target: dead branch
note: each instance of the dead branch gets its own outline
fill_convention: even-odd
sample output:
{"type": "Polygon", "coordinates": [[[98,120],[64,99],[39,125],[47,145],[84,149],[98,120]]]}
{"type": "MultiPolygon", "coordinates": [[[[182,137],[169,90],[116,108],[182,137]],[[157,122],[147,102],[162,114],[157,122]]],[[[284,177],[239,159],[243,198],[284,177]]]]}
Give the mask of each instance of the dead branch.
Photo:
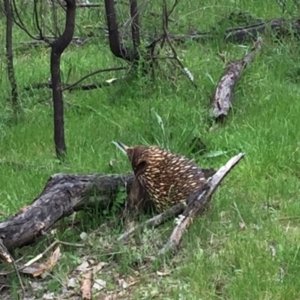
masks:
{"type": "Polygon", "coordinates": [[[174,57],[183,72],[188,78],[195,88],[197,88],[198,87],[194,80],[194,78],[190,71],[185,67],[179,58],[175,49],[170,39],[167,31],[168,29],[168,18],[171,13],[174,9],[177,3],[177,1],[176,0],[169,14],[167,11],[167,9],[166,0],[164,0],[163,3],[163,26],[164,38],[167,42],[171,49],[174,57]]]}
{"type": "Polygon", "coordinates": [[[183,203],[179,203],[167,210],[162,213],[151,218],[143,223],[131,228],[118,237],[118,241],[126,241],[133,233],[139,229],[147,227],[154,227],[154,228],[160,225],[171,218],[177,216],[184,211],[185,206],[183,203]]]}
{"type": "MultiPolygon", "coordinates": [[[[266,20],[250,25],[231,28],[225,29],[225,33],[222,37],[224,41],[241,43],[247,41],[255,41],[259,35],[275,34],[279,37],[282,36],[287,36],[293,34],[296,36],[300,36],[300,27],[299,20],[295,18],[286,19],[284,18],[273,18],[275,19],[266,20]]],[[[219,36],[213,31],[203,32],[197,30],[193,33],[179,34],[169,34],[170,39],[175,42],[182,43],[188,40],[192,40],[196,42],[204,42],[207,40],[214,39],[219,36]]],[[[155,39],[156,42],[160,41],[163,37],[163,35],[158,35],[155,39]]],[[[149,48],[152,43],[150,43],[149,48]]]]}
{"type": "Polygon", "coordinates": [[[223,74],[219,80],[215,88],[212,98],[212,113],[214,118],[218,121],[223,120],[227,114],[230,108],[234,90],[235,85],[240,77],[243,70],[247,65],[251,63],[253,59],[255,54],[261,49],[262,43],[262,39],[258,38],[250,52],[246,54],[243,58],[239,60],[231,61],[226,65],[225,70],[223,74]]]}
{"type": "Polygon", "coordinates": [[[88,175],[74,174],[54,174],[48,179],[42,192],[24,209],[0,223],[0,237],[6,249],[10,251],[15,248],[23,246],[33,242],[36,238],[44,234],[54,223],[62,218],[70,215],[75,211],[80,210],[87,206],[97,205],[101,209],[105,209],[111,205],[117,194],[120,187],[124,187],[130,189],[133,179],[133,174],[117,175],[108,175],[92,174],[88,175]]]}
{"type": "Polygon", "coordinates": [[[18,269],[14,259],[11,255],[7,250],[4,244],[3,245],[3,241],[0,237],[0,248],[1,252],[5,252],[9,259],[7,261],[12,263],[13,267],[19,281],[19,282],[22,292],[23,300],[25,297],[25,290],[23,282],[18,269]]]}
{"type": "Polygon", "coordinates": [[[65,90],[71,90],[80,83],[86,79],[97,74],[105,72],[116,71],[123,70],[127,68],[125,67],[111,67],[113,68],[100,69],[92,72],[84,76],[74,83],[69,85],[65,88],[63,88],[63,92],[65,90]]]}
{"type": "MultiPolygon", "coordinates": [[[[101,82],[95,83],[91,83],[79,85],[75,85],[71,84],[70,85],[64,84],[61,85],[63,91],[67,91],[71,92],[77,90],[91,90],[110,86],[115,83],[120,79],[114,78],[101,82]]],[[[24,90],[28,91],[32,89],[44,89],[42,88],[52,89],[52,83],[50,82],[46,82],[42,83],[34,83],[30,85],[25,87],[24,90]]]]}
{"type": "Polygon", "coordinates": [[[176,250],[182,238],[184,232],[193,220],[196,215],[204,209],[213,194],[222,181],[226,176],[238,162],[242,159],[244,155],[243,153],[239,153],[239,154],[233,157],[223,166],[210,178],[207,181],[204,186],[199,189],[189,196],[188,202],[188,206],[180,217],[177,224],[172,233],[168,241],[160,252],[160,254],[164,254],[170,251],[176,250]]]}

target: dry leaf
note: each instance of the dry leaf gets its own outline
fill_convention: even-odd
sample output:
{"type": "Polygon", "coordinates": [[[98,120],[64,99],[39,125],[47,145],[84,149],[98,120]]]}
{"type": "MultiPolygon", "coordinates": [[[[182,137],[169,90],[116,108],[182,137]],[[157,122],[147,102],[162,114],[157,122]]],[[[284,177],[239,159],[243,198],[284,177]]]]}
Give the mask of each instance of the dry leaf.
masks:
{"type": "Polygon", "coordinates": [[[106,287],[106,281],[105,281],[101,279],[96,279],[94,280],[93,289],[94,289],[98,291],[99,291],[106,287]]]}
{"type": "Polygon", "coordinates": [[[246,224],[243,222],[239,222],[239,229],[243,230],[246,229],[246,224]]]}
{"type": "Polygon", "coordinates": [[[269,243],[269,248],[271,252],[271,254],[274,258],[276,255],[276,251],[275,246],[271,243],[270,245],[269,243]]]}
{"type": "Polygon", "coordinates": [[[92,272],[91,271],[84,273],[82,276],[81,287],[81,291],[82,299],[87,300],[91,299],[91,295],[92,277],[92,272]]]}
{"type": "Polygon", "coordinates": [[[112,158],[109,160],[109,166],[112,167],[113,167],[114,163],[115,165],[116,160],[112,158]]]}
{"type": "Polygon", "coordinates": [[[106,265],[108,264],[105,262],[101,262],[99,263],[95,266],[93,268],[93,273],[94,275],[100,271],[100,270],[106,265]]]}
{"type": "Polygon", "coordinates": [[[52,300],[56,298],[53,292],[49,293],[44,294],[42,299],[45,300],[52,300]]]}
{"type": "Polygon", "coordinates": [[[46,271],[48,271],[53,268],[54,265],[56,264],[60,257],[61,255],[60,248],[59,245],[45,263],[40,263],[36,262],[20,271],[22,272],[31,275],[34,277],[40,276],[41,275],[46,271]]]}
{"type": "Polygon", "coordinates": [[[90,269],[90,265],[88,261],[85,261],[78,266],[77,267],[75,270],[77,271],[84,272],[89,270],[90,269]]]}
{"type": "Polygon", "coordinates": [[[163,272],[158,271],[155,273],[159,276],[167,276],[171,274],[171,271],[167,271],[163,272]]]}
{"type": "Polygon", "coordinates": [[[87,239],[88,237],[87,233],[86,232],[82,232],[80,235],[81,240],[83,240],[83,241],[87,239]]]}
{"type": "Polygon", "coordinates": [[[114,78],[112,78],[105,81],[108,83],[112,83],[116,81],[118,79],[114,78]]]}
{"type": "Polygon", "coordinates": [[[118,282],[118,284],[121,288],[126,289],[128,287],[128,283],[123,279],[119,279],[118,282]]]}
{"type": "Polygon", "coordinates": [[[67,285],[68,288],[75,288],[77,286],[77,282],[76,278],[73,277],[69,279],[67,285]]]}

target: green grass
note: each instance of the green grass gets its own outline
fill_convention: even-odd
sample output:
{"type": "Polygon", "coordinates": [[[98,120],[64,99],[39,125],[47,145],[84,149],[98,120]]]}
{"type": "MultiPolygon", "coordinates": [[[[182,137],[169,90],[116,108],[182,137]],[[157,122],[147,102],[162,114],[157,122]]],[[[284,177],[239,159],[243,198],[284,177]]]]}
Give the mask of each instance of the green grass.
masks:
{"type": "MultiPolygon", "coordinates": [[[[244,72],[235,89],[233,108],[225,123],[212,131],[207,130],[206,121],[208,100],[225,65],[216,54],[225,51],[229,59],[241,58],[252,45],[248,44],[240,45],[213,41],[202,44],[189,42],[176,48],[184,63],[193,74],[199,87],[196,91],[187,79],[163,65],[166,74],[175,76],[173,83],[160,73],[156,82],[144,77],[132,78],[110,87],[91,91],[79,91],[63,94],[66,106],[65,127],[68,154],[66,163],[58,164],[54,151],[53,140],[52,107],[47,104],[51,96],[49,91],[42,90],[22,91],[22,87],[34,82],[44,82],[49,76],[49,50],[41,48],[24,51],[19,48],[18,41],[28,40],[25,34],[15,27],[15,69],[25,116],[19,123],[11,123],[11,112],[6,103],[9,92],[4,63],[1,63],[0,87],[2,91],[0,115],[0,179],[1,185],[0,218],[4,219],[28,203],[40,192],[49,176],[57,172],[80,173],[125,173],[131,169],[126,157],[111,144],[111,140],[120,140],[127,144],[158,144],[194,159],[201,166],[218,167],[239,151],[245,152],[245,157],[226,179],[214,196],[211,208],[205,215],[195,221],[184,236],[179,253],[174,258],[144,266],[163,244],[172,230],[172,221],[157,230],[148,230],[132,239],[128,245],[119,245],[115,239],[123,229],[112,217],[106,219],[92,211],[78,212],[75,217],[78,224],[70,227],[69,220],[60,220],[55,232],[16,252],[26,261],[41,252],[55,237],[68,242],[81,242],[79,235],[83,230],[89,234],[89,246],[82,249],[62,246],[62,257],[53,270],[52,276],[45,284],[47,290],[60,294],[62,283],[77,265],[88,257],[109,263],[110,267],[98,275],[108,283],[103,293],[116,288],[115,274],[128,278],[129,274],[139,281],[129,289],[132,299],[147,299],[154,297],[163,299],[300,299],[298,277],[300,269],[299,243],[300,231],[299,173],[300,153],[299,130],[300,126],[299,77],[299,42],[290,38],[276,43],[268,38],[264,40],[263,49],[244,72]],[[191,152],[188,145],[194,137],[201,137],[209,151],[224,151],[224,155],[207,159],[191,152]],[[170,270],[170,275],[160,277],[156,274],[156,270],[170,270]],[[158,123],[157,114],[161,117],[164,128],[158,123]],[[270,244],[275,246],[276,254],[272,255],[270,244]],[[116,159],[112,169],[109,165],[110,159],[116,159]],[[246,228],[242,229],[239,222],[245,222],[246,228]]],[[[191,24],[199,30],[207,30],[231,11],[245,10],[257,17],[266,18],[281,16],[276,1],[219,1],[201,1],[201,6],[195,1],[182,1],[174,11],[175,24],[170,23],[170,32],[183,32],[191,24]]],[[[73,82],[92,70],[125,64],[111,55],[104,38],[91,40],[82,47],[69,47],[62,57],[62,69],[64,81],[73,82]]],[[[78,24],[102,24],[103,9],[98,11],[84,10],[78,11],[78,24]]],[[[121,76],[124,72],[102,73],[86,81],[93,82],[121,76]]],[[[17,280],[12,276],[12,294],[16,298],[17,280]]],[[[76,34],[85,33],[84,29],[78,25],[76,34]]],[[[153,5],[153,10],[159,11],[161,7],[153,5]]]]}

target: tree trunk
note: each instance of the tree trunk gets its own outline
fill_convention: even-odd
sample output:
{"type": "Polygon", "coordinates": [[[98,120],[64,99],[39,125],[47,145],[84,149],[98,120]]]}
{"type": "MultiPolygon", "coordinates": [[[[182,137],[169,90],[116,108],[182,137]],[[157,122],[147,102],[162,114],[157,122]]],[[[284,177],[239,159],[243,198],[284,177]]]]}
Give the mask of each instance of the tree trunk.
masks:
{"type": "Polygon", "coordinates": [[[20,108],[17,85],[14,72],[13,58],[12,41],[12,32],[13,24],[12,11],[11,7],[10,0],[4,0],[4,9],[6,16],[6,55],[7,73],[11,88],[11,103],[15,116],[18,116],[17,115],[20,110],[20,108]]]}
{"type": "MultiPolygon", "coordinates": [[[[124,46],[120,41],[118,27],[114,0],[105,0],[105,9],[108,29],[109,35],[109,43],[111,52],[117,57],[118,57],[130,62],[133,62],[137,60],[137,52],[124,46]]],[[[134,27],[138,26],[136,23],[134,27]]],[[[137,19],[136,17],[135,22],[137,19]]]]}
{"type": "Polygon", "coordinates": [[[63,34],[51,44],[51,50],[50,67],[51,73],[52,91],[54,124],[54,139],[55,147],[57,158],[61,159],[66,152],[66,148],[64,130],[64,114],[63,97],[61,84],[60,65],[61,55],[71,42],[73,37],[75,25],[76,5],[76,0],[66,0],[66,19],[65,28],[63,34]]]}

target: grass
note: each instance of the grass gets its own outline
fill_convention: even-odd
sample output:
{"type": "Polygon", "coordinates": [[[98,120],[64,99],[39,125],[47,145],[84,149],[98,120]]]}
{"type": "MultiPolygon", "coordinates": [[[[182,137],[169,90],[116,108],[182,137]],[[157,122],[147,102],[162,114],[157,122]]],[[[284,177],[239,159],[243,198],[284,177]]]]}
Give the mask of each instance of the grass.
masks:
{"type": "MultiPolygon", "coordinates": [[[[145,261],[163,245],[171,231],[172,221],[159,230],[148,230],[135,237],[127,246],[116,244],[116,237],[123,227],[112,216],[104,218],[91,210],[75,214],[76,225],[70,227],[68,219],[60,221],[54,233],[38,240],[37,244],[18,250],[19,255],[25,255],[26,261],[43,250],[56,237],[67,242],[80,242],[80,232],[88,232],[88,246],[83,249],[62,246],[62,257],[45,284],[47,290],[60,294],[62,284],[77,265],[89,257],[99,261],[107,261],[111,266],[99,275],[108,284],[103,292],[116,289],[116,274],[127,279],[129,275],[138,278],[138,283],[129,288],[131,299],[148,299],[153,297],[167,299],[300,299],[298,279],[300,268],[299,244],[300,206],[298,195],[300,186],[299,179],[300,145],[298,137],[300,125],[299,80],[299,42],[289,38],[276,43],[270,39],[264,39],[263,49],[243,74],[235,90],[233,108],[225,124],[212,131],[206,131],[207,102],[225,64],[216,56],[217,52],[226,52],[230,60],[243,56],[251,45],[241,45],[212,41],[204,44],[190,43],[176,48],[197,81],[199,89],[195,90],[187,79],[174,73],[175,81],[170,83],[162,75],[155,83],[144,77],[134,78],[111,87],[91,91],[64,93],[66,107],[65,126],[68,155],[66,164],[57,164],[54,153],[52,127],[52,107],[46,104],[51,96],[49,91],[37,90],[20,93],[25,116],[19,123],[10,123],[10,111],[6,104],[9,90],[3,62],[0,80],[2,95],[0,115],[0,167],[1,189],[0,214],[1,220],[14,213],[22,206],[29,203],[40,192],[49,176],[55,172],[93,173],[123,173],[131,170],[126,158],[111,144],[111,140],[120,140],[127,144],[158,144],[194,159],[201,166],[218,167],[240,150],[247,155],[223,183],[214,196],[211,208],[205,215],[197,219],[185,234],[179,254],[171,259],[144,266],[145,261]],[[207,158],[191,153],[188,144],[195,136],[201,137],[210,152],[223,151],[224,155],[207,158]],[[172,272],[165,276],[158,276],[156,270],[172,272]],[[109,165],[110,159],[116,159],[112,169],[109,165]],[[163,128],[158,121],[157,114],[162,119],[163,128]],[[240,222],[246,223],[246,228],[241,229],[240,222]]],[[[231,11],[246,10],[257,17],[268,18],[279,16],[280,11],[275,1],[219,1],[203,1],[201,7],[194,1],[181,2],[175,12],[176,24],[169,23],[173,32],[181,32],[191,24],[200,29],[207,29],[231,11]]],[[[93,39],[82,47],[69,47],[62,59],[63,79],[71,82],[96,69],[123,64],[111,54],[104,40],[93,39]]],[[[49,76],[49,50],[45,49],[21,51],[18,42],[28,38],[15,27],[15,71],[20,89],[33,82],[44,82],[49,76]]],[[[79,24],[87,25],[95,21],[101,24],[102,8],[98,13],[82,9],[78,14],[79,24]]],[[[96,81],[121,76],[120,73],[100,74],[89,80],[96,81]]],[[[12,277],[11,296],[16,299],[17,279],[12,277]]],[[[77,34],[84,30],[79,26],[77,34]]]]}

